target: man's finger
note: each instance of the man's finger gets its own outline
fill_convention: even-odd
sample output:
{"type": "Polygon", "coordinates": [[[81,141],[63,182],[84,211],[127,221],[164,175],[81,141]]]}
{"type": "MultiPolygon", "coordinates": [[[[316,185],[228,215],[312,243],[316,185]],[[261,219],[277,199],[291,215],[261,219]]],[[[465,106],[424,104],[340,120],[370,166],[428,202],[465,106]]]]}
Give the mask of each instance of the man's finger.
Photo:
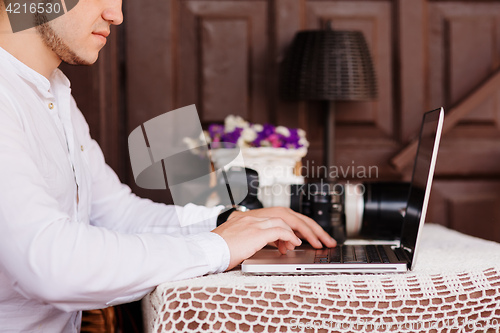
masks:
{"type": "Polygon", "coordinates": [[[292,243],[292,244],[296,246],[300,246],[303,242],[296,236],[292,230],[285,229],[280,227],[273,227],[275,228],[270,228],[266,230],[271,234],[268,235],[272,238],[282,241],[288,241],[292,243]]]}
{"type": "Polygon", "coordinates": [[[288,230],[292,233],[292,229],[291,226],[286,223],[283,219],[276,217],[275,217],[267,219],[263,219],[259,222],[259,226],[264,229],[266,229],[278,227],[288,230]]]}
{"type": "Polygon", "coordinates": [[[286,254],[287,251],[286,242],[279,240],[278,243],[278,250],[279,250],[281,254],[286,254]]]}
{"type": "Polygon", "coordinates": [[[308,225],[314,234],[322,243],[328,247],[333,247],[337,245],[337,242],[318,224],[315,221],[308,217],[304,215],[297,213],[294,212],[299,219],[300,219],[308,225]]]}
{"type": "Polygon", "coordinates": [[[286,246],[288,250],[293,250],[295,249],[295,245],[294,245],[291,243],[290,242],[286,242],[286,246]]]}
{"type": "Polygon", "coordinates": [[[317,248],[321,248],[322,244],[316,235],[311,227],[296,216],[292,216],[299,221],[298,222],[294,224],[294,229],[303,236],[303,238],[307,240],[313,247],[317,248]]]}

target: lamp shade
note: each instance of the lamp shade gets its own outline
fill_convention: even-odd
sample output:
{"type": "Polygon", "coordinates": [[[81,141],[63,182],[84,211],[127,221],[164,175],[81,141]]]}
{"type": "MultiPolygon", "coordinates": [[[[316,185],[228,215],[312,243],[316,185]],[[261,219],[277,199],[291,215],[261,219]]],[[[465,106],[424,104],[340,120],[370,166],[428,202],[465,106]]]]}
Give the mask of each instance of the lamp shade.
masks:
{"type": "Polygon", "coordinates": [[[375,72],[369,50],[363,34],[359,31],[315,30],[298,32],[295,37],[288,51],[282,64],[280,76],[280,94],[282,98],[289,100],[328,100],[332,101],[339,100],[356,101],[371,100],[377,97],[377,89],[375,72]]]}

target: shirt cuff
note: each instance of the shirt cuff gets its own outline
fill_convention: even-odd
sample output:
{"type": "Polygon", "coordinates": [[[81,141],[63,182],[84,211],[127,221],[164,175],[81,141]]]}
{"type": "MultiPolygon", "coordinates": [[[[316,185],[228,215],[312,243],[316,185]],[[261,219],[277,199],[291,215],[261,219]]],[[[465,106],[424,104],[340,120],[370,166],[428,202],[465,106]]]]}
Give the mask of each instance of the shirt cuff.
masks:
{"type": "Polygon", "coordinates": [[[202,206],[192,204],[188,204],[184,207],[176,206],[175,205],[176,209],[181,209],[180,215],[178,211],[178,216],[180,216],[180,224],[182,227],[200,222],[205,221],[203,225],[208,225],[211,230],[217,227],[216,222],[219,214],[224,208],[223,204],[212,208],[209,208],[202,206]]]}
{"type": "Polygon", "coordinates": [[[206,260],[209,265],[209,273],[217,273],[224,272],[228,268],[230,261],[230,251],[228,246],[226,242],[222,237],[215,233],[211,232],[205,232],[203,233],[190,235],[186,237],[196,244],[202,249],[202,253],[205,254],[206,260]]]}

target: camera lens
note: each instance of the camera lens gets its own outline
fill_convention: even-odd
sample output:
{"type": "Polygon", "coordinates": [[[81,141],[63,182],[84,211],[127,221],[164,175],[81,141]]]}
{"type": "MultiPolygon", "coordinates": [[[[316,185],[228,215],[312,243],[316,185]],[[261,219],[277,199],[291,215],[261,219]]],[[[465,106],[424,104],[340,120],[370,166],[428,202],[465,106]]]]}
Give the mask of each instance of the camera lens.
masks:
{"type": "Polygon", "coordinates": [[[344,186],[345,216],[345,225],[346,237],[358,237],[362,224],[363,220],[364,206],[364,198],[365,186],[361,184],[347,184],[344,186]]]}
{"type": "Polygon", "coordinates": [[[391,239],[400,238],[403,220],[402,213],[406,207],[410,184],[403,182],[378,182],[376,183],[366,183],[364,197],[364,210],[361,230],[359,235],[371,238],[391,239]]]}

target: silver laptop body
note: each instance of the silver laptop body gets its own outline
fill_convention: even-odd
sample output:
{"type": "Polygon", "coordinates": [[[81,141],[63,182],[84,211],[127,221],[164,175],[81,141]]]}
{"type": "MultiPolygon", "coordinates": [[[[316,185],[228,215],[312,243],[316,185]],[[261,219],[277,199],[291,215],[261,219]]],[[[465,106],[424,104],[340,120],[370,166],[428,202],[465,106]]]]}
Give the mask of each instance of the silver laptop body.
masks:
{"type": "Polygon", "coordinates": [[[414,166],[412,179],[402,229],[401,238],[392,245],[382,242],[372,241],[364,243],[357,241],[355,245],[341,245],[331,249],[325,248],[317,250],[309,246],[301,246],[283,255],[275,249],[262,249],[253,256],[242,263],[242,271],[251,274],[303,274],[348,273],[371,273],[402,272],[413,269],[416,259],[418,241],[425,219],[437,157],[444,118],[444,109],[440,108],[424,114],[414,166]]]}

